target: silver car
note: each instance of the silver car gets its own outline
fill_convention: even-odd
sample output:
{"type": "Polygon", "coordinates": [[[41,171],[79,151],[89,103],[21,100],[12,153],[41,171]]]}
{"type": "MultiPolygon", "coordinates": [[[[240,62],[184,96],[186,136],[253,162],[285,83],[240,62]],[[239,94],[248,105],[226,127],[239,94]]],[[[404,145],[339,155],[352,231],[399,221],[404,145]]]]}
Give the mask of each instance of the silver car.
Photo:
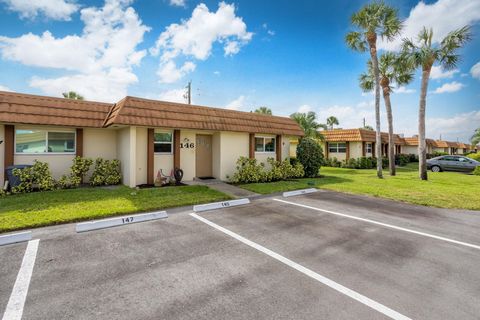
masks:
{"type": "Polygon", "coordinates": [[[470,172],[474,170],[478,166],[480,166],[480,162],[466,157],[453,155],[446,155],[437,157],[427,160],[427,169],[431,169],[432,172],[449,171],[470,172]]]}

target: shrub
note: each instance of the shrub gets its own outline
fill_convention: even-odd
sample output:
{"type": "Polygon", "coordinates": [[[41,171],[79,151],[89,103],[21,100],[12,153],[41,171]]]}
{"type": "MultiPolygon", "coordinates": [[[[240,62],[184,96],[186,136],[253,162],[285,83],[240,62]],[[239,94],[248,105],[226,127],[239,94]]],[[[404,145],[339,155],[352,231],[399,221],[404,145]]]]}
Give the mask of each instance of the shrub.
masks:
{"type": "Polygon", "coordinates": [[[297,147],[297,157],[298,161],[302,164],[305,172],[305,177],[316,177],[319,173],[320,168],[324,160],[322,149],[320,145],[314,140],[310,138],[302,138],[297,147]]]}
{"type": "Polygon", "coordinates": [[[33,166],[20,169],[13,169],[12,174],[16,176],[20,179],[20,184],[12,188],[12,193],[23,193],[32,192],[36,188],[41,191],[53,190],[55,187],[55,182],[51,174],[48,163],[41,162],[35,159],[33,166]]]}
{"type": "Polygon", "coordinates": [[[477,166],[473,172],[474,175],[476,175],[480,176],[480,166],[477,166]]]}
{"type": "Polygon", "coordinates": [[[410,154],[408,155],[409,159],[409,162],[418,162],[419,160],[418,161],[418,156],[414,154],[410,154]]]}
{"type": "Polygon", "coordinates": [[[480,161],[480,153],[474,153],[467,155],[467,157],[477,161],[480,161]]]}
{"type": "Polygon", "coordinates": [[[70,175],[63,175],[58,182],[59,187],[64,188],[64,189],[69,188],[78,187],[84,178],[86,174],[89,170],[91,165],[92,165],[93,161],[92,159],[79,157],[75,157],[72,161],[72,165],[70,169],[70,175]]]}
{"type": "Polygon", "coordinates": [[[400,166],[405,166],[409,163],[410,159],[411,158],[407,155],[403,154],[396,154],[395,157],[395,163],[400,166]]]}
{"type": "Polygon", "coordinates": [[[110,161],[111,160],[105,160],[101,158],[97,158],[95,161],[95,166],[92,175],[90,179],[90,183],[92,186],[107,185],[115,185],[121,183],[120,161],[115,159],[110,161]]]}
{"type": "Polygon", "coordinates": [[[282,180],[294,178],[299,178],[304,176],[303,166],[299,163],[292,165],[288,159],[281,162],[277,161],[273,158],[266,159],[271,169],[267,171],[264,164],[262,163],[257,164],[257,160],[244,157],[240,157],[237,161],[237,170],[229,181],[236,183],[247,183],[266,182],[282,180]]]}

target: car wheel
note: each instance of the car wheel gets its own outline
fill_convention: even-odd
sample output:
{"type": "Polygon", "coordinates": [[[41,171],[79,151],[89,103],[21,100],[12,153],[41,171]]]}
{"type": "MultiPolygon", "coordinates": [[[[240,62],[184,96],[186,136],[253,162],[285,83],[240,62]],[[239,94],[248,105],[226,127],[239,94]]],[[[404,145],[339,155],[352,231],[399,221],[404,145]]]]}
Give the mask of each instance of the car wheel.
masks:
{"type": "Polygon", "coordinates": [[[438,166],[432,166],[431,169],[432,172],[441,172],[441,168],[438,166]]]}

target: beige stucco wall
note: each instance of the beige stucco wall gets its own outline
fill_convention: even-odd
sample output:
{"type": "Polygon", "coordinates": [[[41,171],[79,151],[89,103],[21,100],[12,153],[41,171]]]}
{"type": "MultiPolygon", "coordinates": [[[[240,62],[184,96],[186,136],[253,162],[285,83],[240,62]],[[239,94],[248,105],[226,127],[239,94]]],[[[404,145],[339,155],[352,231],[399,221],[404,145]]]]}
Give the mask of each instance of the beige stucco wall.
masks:
{"type": "MultiPolygon", "coordinates": [[[[218,178],[222,180],[228,180],[226,176],[231,177],[236,170],[236,162],[240,156],[249,157],[249,133],[225,132],[220,132],[220,144],[219,148],[220,156],[220,167],[219,174],[218,178]]],[[[214,173],[215,171],[215,165],[214,167],[214,173]]]]}
{"type": "Polygon", "coordinates": [[[362,149],[362,142],[349,142],[350,144],[350,158],[354,158],[355,159],[359,158],[363,156],[362,149]]]}
{"type": "MultiPolygon", "coordinates": [[[[4,163],[4,159],[5,151],[4,147],[5,143],[3,142],[0,145],[0,188],[3,188],[4,184],[4,170],[5,172],[4,163]]],[[[5,141],[4,140],[4,125],[2,124],[0,124],[0,141],[5,141]]]]}
{"type": "Polygon", "coordinates": [[[137,128],[136,131],[136,172],[136,185],[146,184],[147,182],[147,141],[148,140],[147,135],[147,128],[137,128]]]}
{"type": "Polygon", "coordinates": [[[86,158],[91,158],[94,160],[100,157],[107,160],[112,160],[117,158],[117,145],[116,140],[117,130],[109,129],[101,129],[85,128],[83,131],[83,156],[86,158]]]}
{"type": "Polygon", "coordinates": [[[217,178],[217,179],[221,179],[222,178],[221,157],[221,134],[222,133],[218,132],[212,135],[212,164],[213,176],[217,178]]]}
{"type": "Polygon", "coordinates": [[[418,155],[418,147],[416,146],[409,146],[405,145],[403,146],[402,147],[402,153],[405,154],[413,154],[418,155]]]}
{"type": "Polygon", "coordinates": [[[128,186],[132,187],[136,187],[136,154],[132,151],[136,150],[136,127],[128,127],[126,128],[118,129],[117,134],[117,157],[121,164],[121,170],[123,178],[122,183],[128,186]]]}

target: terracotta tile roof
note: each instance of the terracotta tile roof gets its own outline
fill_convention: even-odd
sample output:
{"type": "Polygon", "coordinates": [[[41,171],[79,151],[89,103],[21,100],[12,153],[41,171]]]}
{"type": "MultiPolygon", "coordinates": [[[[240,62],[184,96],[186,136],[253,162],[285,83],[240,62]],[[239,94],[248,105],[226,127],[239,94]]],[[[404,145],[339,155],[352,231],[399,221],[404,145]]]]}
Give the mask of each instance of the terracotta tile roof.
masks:
{"type": "Polygon", "coordinates": [[[289,118],[285,117],[272,116],[254,113],[191,105],[130,97],[126,97],[115,105],[105,121],[104,126],[108,127],[115,124],[120,125],[124,125],[192,129],[245,132],[277,134],[283,134],[299,136],[303,136],[303,131],[295,121],[289,118]]]}
{"type": "Polygon", "coordinates": [[[66,99],[24,94],[0,91],[0,122],[10,123],[33,124],[87,127],[102,127],[104,120],[111,108],[113,104],[66,99]]]}
{"type": "Polygon", "coordinates": [[[443,148],[447,148],[452,146],[450,142],[445,141],[441,140],[435,140],[434,142],[434,146],[436,147],[443,148]]]}
{"type": "MultiPolygon", "coordinates": [[[[364,129],[335,129],[333,130],[325,130],[321,132],[327,142],[357,141],[375,142],[376,138],[375,131],[364,129]]],[[[403,138],[396,134],[394,134],[394,140],[395,144],[404,144],[403,138]]],[[[388,142],[388,133],[382,132],[381,135],[383,144],[388,142]]]]}
{"type": "MultiPolygon", "coordinates": [[[[405,143],[405,145],[410,146],[418,146],[418,137],[405,137],[407,138],[403,138],[405,143]]],[[[427,138],[426,140],[426,144],[429,145],[434,146],[435,141],[433,139],[429,139],[427,138]]]]}

